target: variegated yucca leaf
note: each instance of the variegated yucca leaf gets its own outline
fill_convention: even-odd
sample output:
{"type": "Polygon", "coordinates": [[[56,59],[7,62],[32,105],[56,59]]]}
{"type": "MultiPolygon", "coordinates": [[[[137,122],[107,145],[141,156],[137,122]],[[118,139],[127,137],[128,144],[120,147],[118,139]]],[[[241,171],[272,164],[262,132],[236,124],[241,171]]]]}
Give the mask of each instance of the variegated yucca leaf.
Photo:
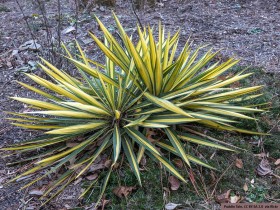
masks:
{"type": "MultiPolygon", "coordinates": [[[[25,172],[10,180],[14,181],[24,176],[38,174],[38,177],[28,184],[24,188],[63,168],[69,169],[57,179],[52,185],[47,187],[44,196],[51,194],[51,199],[77,178],[85,176],[90,168],[103,153],[111,154],[112,162],[102,188],[103,194],[111,173],[123,154],[125,157],[141,186],[141,177],[139,166],[140,159],[145,155],[160,163],[175,176],[185,182],[186,180],[180,172],[164,155],[168,152],[172,153],[172,157],[179,157],[191,168],[193,163],[213,169],[207,162],[201,160],[189,151],[190,146],[194,144],[229,151],[236,151],[229,144],[207,138],[197,131],[188,132],[188,125],[194,124],[219,129],[240,132],[250,134],[262,134],[257,132],[241,129],[234,125],[242,119],[254,120],[251,114],[255,112],[262,112],[254,104],[245,107],[241,105],[241,101],[260,96],[258,92],[262,86],[246,87],[232,87],[235,83],[252,75],[243,71],[234,75],[225,73],[239,62],[232,58],[224,62],[219,62],[214,59],[217,53],[210,50],[204,52],[205,47],[201,47],[193,51],[189,42],[185,44],[182,50],[177,56],[179,37],[179,31],[173,35],[165,32],[165,28],[160,23],[158,29],[147,27],[143,30],[138,27],[138,42],[132,37],[127,34],[116,16],[114,15],[118,32],[121,39],[114,37],[98,18],[96,18],[105,37],[100,38],[92,32],[89,33],[105,56],[105,64],[89,59],[77,41],[78,54],[74,55],[63,45],[68,60],[77,68],[78,76],[74,77],[62,70],[58,69],[46,60],[41,59],[40,67],[50,78],[45,79],[34,74],[25,74],[32,80],[39,85],[35,86],[19,82],[24,87],[42,96],[46,100],[18,97],[11,98],[27,104],[32,108],[27,113],[8,113],[16,117],[9,118],[14,125],[29,129],[42,130],[43,134],[37,138],[10,146],[0,150],[9,150],[14,154],[37,151],[39,147],[43,153],[28,158],[23,161],[32,161],[25,172]],[[148,135],[151,130],[158,135],[152,138],[148,135]]],[[[96,182],[95,179],[81,196],[84,196],[96,182]]]]}

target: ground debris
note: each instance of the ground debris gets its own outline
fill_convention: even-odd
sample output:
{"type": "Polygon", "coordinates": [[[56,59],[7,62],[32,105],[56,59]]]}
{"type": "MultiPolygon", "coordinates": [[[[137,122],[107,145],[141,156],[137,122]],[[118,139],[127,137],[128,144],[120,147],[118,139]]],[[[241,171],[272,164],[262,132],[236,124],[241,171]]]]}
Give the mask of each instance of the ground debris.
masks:
{"type": "Polygon", "coordinates": [[[41,49],[41,45],[36,41],[38,40],[30,40],[28,41],[27,41],[21,45],[19,46],[18,50],[21,51],[29,50],[34,51],[39,51],[41,49]]]}
{"type": "Polygon", "coordinates": [[[114,194],[120,198],[125,197],[127,197],[132,191],[136,189],[136,187],[134,186],[118,186],[120,187],[116,187],[113,191],[114,194]]]}
{"type": "Polygon", "coordinates": [[[260,163],[257,168],[256,171],[259,176],[264,176],[273,174],[273,170],[272,172],[271,167],[267,159],[264,158],[260,163]]]}

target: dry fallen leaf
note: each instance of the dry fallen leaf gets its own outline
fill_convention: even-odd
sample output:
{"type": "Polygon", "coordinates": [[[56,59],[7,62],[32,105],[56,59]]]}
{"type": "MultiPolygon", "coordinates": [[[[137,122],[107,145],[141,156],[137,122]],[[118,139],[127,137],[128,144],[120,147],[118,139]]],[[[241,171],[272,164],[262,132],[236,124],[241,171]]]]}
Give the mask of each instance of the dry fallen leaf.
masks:
{"type": "Polygon", "coordinates": [[[228,191],[220,195],[217,195],[215,198],[216,202],[221,203],[219,204],[224,203],[228,203],[229,202],[229,198],[231,190],[228,190],[228,191]]]}
{"type": "Polygon", "coordinates": [[[180,186],[180,183],[178,179],[174,176],[169,176],[168,180],[171,186],[171,190],[175,191],[176,189],[177,191],[180,186]]]}
{"type": "Polygon", "coordinates": [[[113,193],[120,198],[125,197],[127,197],[132,191],[136,189],[136,187],[134,186],[126,187],[128,186],[120,186],[116,188],[113,190],[113,193]]]}
{"type": "Polygon", "coordinates": [[[90,181],[95,180],[98,176],[98,174],[96,173],[93,174],[88,176],[86,176],[86,179],[90,181]]]}
{"type": "Polygon", "coordinates": [[[236,167],[241,169],[242,167],[243,169],[243,164],[242,160],[237,158],[235,161],[235,165],[236,167]]]}
{"type": "Polygon", "coordinates": [[[245,183],[243,187],[243,189],[246,193],[248,190],[248,185],[245,183]]]}
{"type": "Polygon", "coordinates": [[[143,155],[143,157],[141,159],[140,164],[143,166],[145,166],[147,162],[145,155],[143,155]]]}
{"type": "Polygon", "coordinates": [[[5,179],[6,178],[1,177],[0,179],[0,183],[3,183],[5,179]]]}
{"type": "Polygon", "coordinates": [[[104,210],[106,205],[110,203],[110,200],[102,199],[101,204],[102,208],[101,206],[101,210],[104,210]]]}
{"type": "Polygon", "coordinates": [[[77,178],[79,179],[75,180],[74,185],[75,185],[79,184],[82,180],[84,178],[79,177],[81,178],[77,178]]]}
{"type": "Polygon", "coordinates": [[[92,164],[89,169],[89,172],[92,172],[105,168],[105,165],[103,163],[100,163],[96,164],[92,164]]]}
{"type": "Polygon", "coordinates": [[[169,203],[165,205],[165,210],[173,210],[178,206],[182,204],[169,203]]]}
{"type": "Polygon", "coordinates": [[[262,159],[262,160],[258,166],[256,170],[256,171],[259,176],[263,176],[272,174],[272,172],[271,167],[267,159],[262,159]]]}
{"type": "Polygon", "coordinates": [[[72,142],[67,142],[66,145],[67,147],[71,148],[76,146],[80,143],[72,142]]]}
{"type": "Polygon", "coordinates": [[[163,187],[163,190],[168,193],[170,193],[170,189],[166,187],[163,187]]]}
{"type": "Polygon", "coordinates": [[[216,183],[217,179],[216,174],[215,175],[214,171],[211,170],[210,174],[211,178],[211,181],[212,183],[216,183]]]}
{"type": "Polygon", "coordinates": [[[29,195],[39,195],[39,196],[44,194],[45,193],[41,190],[37,189],[32,189],[34,190],[29,191],[29,195]]]}
{"type": "Polygon", "coordinates": [[[274,163],[276,166],[280,164],[280,159],[277,159],[274,163]]]}
{"type": "Polygon", "coordinates": [[[231,196],[230,199],[230,203],[238,203],[241,199],[241,197],[237,195],[233,195],[235,196],[231,196]]]}
{"type": "Polygon", "coordinates": [[[259,158],[260,159],[261,159],[268,156],[267,155],[266,153],[260,153],[258,154],[254,154],[254,156],[259,158]]]}
{"type": "Polygon", "coordinates": [[[76,30],[74,26],[70,26],[61,31],[62,34],[67,34],[76,30]]]}
{"type": "MultiPolygon", "coordinates": [[[[84,207],[85,210],[96,210],[96,202],[95,204],[94,202],[90,204],[85,206],[84,207]]],[[[98,207],[100,206],[99,204],[98,207]]]]}
{"type": "Polygon", "coordinates": [[[241,85],[242,84],[238,81],[235,82],[230,85],[230,88],[239,88],[241,85]]]}
{"type": "MultiPolygon", "coordinates": [[[[71,209],[72,208],[69,204],[65,204],[64,207],[67,209],[71,209]]],[[[63,209],[64,209],[64,208],[63,207],[63,209]]]]}
{"type": "Polygon", "coordinates": [[[17,179],[16,182],[19,182],[26,179],[28,179],[33,175],[26,175],[28,176],[24,176],[17,179]]]}
{"type": "Polygon", "coordinates": [[[181,159],[177,158],[173,160],[174,164],[179,168],[182,169],[183,167],[183,163],[181,159]]]}
{"type": "Polygon", "coordinates": [[[117,162],[113,165],[113,169],[117,169],[120,165],[120,164],[121,163],[117,162]]]}
{"type": "Polygon", "coordinates": [[[155,136],[158,134],[152,129],[148,129],[146,133],[146,138],[152,143],[156,141],[158,139],[155,139],[155,136]]]}
{"type": "Polygon", "coordinates": [[[106,168],[109,168],[112,164],[112,160],[108,159],[109,160],[106,160],[104,164],[106,168]]]}

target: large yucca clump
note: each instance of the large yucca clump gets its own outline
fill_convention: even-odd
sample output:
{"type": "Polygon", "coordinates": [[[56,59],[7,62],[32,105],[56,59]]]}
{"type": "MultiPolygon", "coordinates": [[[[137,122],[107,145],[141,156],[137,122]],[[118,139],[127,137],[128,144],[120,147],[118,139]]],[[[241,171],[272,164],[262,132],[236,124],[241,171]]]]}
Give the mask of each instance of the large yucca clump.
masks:
{"type": "Polygon", "coordinates": [[[88,58],[77,43],[79,55],[73,57],[66,48],[67,57],[77,68],[77,76],[73,77],[43,59],[40,66],[52,80],[47,80],[33,74],[27,74],[27,76],[48,91],[43,91],[27,84],[20,83],[25,87],[45,97],[45,101],[27,98],[15,97],[12,98],[31,106],[35,110],[25,113],[11,113],[20,118],[10,118],[16,121],[15,125],[25,128],[43,130],[44,134],[34,139],[12,146],[3,150],[13,150],[17,153],[30,152],[42,148],[42,154],[28,159],[33,161],[25,172],[16,177],[12,181],[26,175],[35,174],[45,170],[44,175],[37,176],[26,187],[62,168],[67,168],[66,172],[60,176],[46,190],[44,196],[52,192],[52,198],[74,180],[86,174],[91,166],[102,153],[112,154],[112,163],[105,178],[101,194],[103,193],[114,166],[120,159],[120,154],[124,154],[141,186],[141,181],[139,169],[139,163],[142,157],[146,155],[159,162],[176,177],[185,182],[185,179],[164,155],[169,152],[179,157],[191,168],[192,162],[209,168],[213,167],[186,151],[186,146],[188,142],[224,150],[234,151],[220,143],[202,138],[199,133],[190,129],[187,125],[194,124],[225,130],[254,134],[259,134],[232,126],[241,119],[254,119],[246,114],[260,111],[253,105],[244,107],[239,103],[259,96],[253,93],[259,90],[261,86],[231,88],[234,83],[251,75],[245,74],[241,73],[229,76],[220,76],[239,62],[231,58],[224,63],[214,62],[215,53],[210,50],[198,58],[200,48],[192,52],[188,42],[175,60],[179,36],[178,32],[174,35],[166,35],[163,27],[159,26],[158,31],[158,40],[154,37],[153,30],[148,27],[144,31],[138,28],[138,36],[139,40],[135,46],[131,38],[127,34],[116,17],[115,18],[121,41],[114,38],[101,22],[97,20],[104,34],[104,42],[91,33],[92,37],[104,54],[106,59],[105,64],[101,64],[88,58]],[[152,131],[156,137],[152,139],[146,137],[152,131]]]}

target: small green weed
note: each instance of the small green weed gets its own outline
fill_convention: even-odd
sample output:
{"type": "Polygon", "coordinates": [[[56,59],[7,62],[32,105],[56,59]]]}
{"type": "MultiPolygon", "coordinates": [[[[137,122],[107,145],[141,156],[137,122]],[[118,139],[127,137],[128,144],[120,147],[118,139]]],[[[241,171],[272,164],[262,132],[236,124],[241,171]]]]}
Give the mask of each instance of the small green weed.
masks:
{"type": "Polygon", "coordinates": [[[266,200],[265,198],[268,192],[266,188],[264,186],[260,186],[258,185],[256,186],[250,186],[248,191],[247,194],[246,198],[249,202],[253,202],[260,203],[265,201],[266,200]]]}

